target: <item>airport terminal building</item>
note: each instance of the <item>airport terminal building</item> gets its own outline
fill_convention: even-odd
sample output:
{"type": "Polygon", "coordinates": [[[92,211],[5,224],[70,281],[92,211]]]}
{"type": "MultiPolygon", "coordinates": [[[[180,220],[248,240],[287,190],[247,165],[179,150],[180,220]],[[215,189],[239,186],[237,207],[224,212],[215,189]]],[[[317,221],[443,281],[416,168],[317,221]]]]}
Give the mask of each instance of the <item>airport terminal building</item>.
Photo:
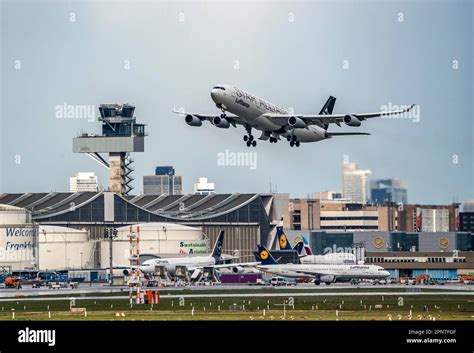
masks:
{"type": "MultiPolygon", "coordinates": [[[[84,254],[80,266],[97,267],[104,268],[105,251],[104,228],[122,229],[126,226],[150,223],[167,233],[166,224],[176,224],[197,229],[207,237],[207,243],[211,247],[221,229],[225,231],[224,253],[235,255],[244,256],[243,261],[253,260],[253,251],[257,243],[269,241],[269,236],[274,236],[274,229],[279,215],[286,206],[285,199],[280,200],[278,195],[266,194],[221,194],[199,195],[190,194],[184,195],[149,195],[127,196],[111,192],[94,192],[60,193],[53,192],[49,193],[20,193],[0,195],[0,203],[6,207],[27,210],[32,214],[32,224],[36,225],[36,233],[38,226],[48,226],[63,227],[67,229],[88,231],[87,241],[91,244],[92,250],[87,250],[87,254],[93,252],[91,256],[84,254]]],[[[168,250],[157,245],[154,255],[170,256],[179,254],[176,250],[168,250]]],[[[67,253],[81,252],[71,243],[67,253]]]]}
{"type": "Polygon", "coordinates": [[[453,279],[460,275],[474,275],[474,234],[469,232],[416,232],[362,231],[324,231],[320,230],[300,232],[290,230],[286,232],[289,240],[293,243],[303,235],[309,238],[310,245],[314,254],[324,254],[338,252],[351,252],[358,247],[363,248],[363,253],[358,255],[367,263],[382,266],[390,272],[392,278],[409,277],[415,277],[419,275],[429,275],[430,279],[441,280],[453,279]]]}
{"type": "MultiPolygon", "coordinates": [[[[104,238],[104,229],[109,228],[117,229],[118,237],[113,241],[114,263],[124,263],[127,246],[127,229],[132,225],[140,225],[143,231],[143,254],[163,256],[175,256],[179,254],[200,254],[209,252],[220,230],[225,230],[224,253],[241,257],[241,261],[254,261],[254,251],[258,243],[266,244],[270,249],[276,249],[275,228],[282,218],[284,223],[292,211],[288,194],[267,194],[149,195],[127,196],[111,192],[92,192],[52,193],[8,193],[0,195],[0,241],[13,252],[17,249],[22,251],[22,256],[10,256],[0,261],[0,266],[8,266],[13,269],[36,268],[44,269],[105,268],[109,265],[109,241],[104,238]]],[[[463,231],[403,231],[373,227],[353,229],[341,226],[341,222],[368,225],[373,219],[347,219],[324,212],[355,212],[351,209],[319,211],[319,206],[314,205],[315,219],[306,216],[298,221],[303,225],[312,223],[320,229],[306,230],[285,229],[291,242],[306,235],[314,254],[322,254],[330,252],[352,251],[355,246],[363,248],[365,262],[380,265],[389,270],[394,278],[414,276],[427,273],[432,279],[448,279],[464,274],[474,274],[474,233],[463,231]],[[323,226],[336,221],[337,226],[323,226]]],[[[387,207],[379,211],[379,222],[391,218],[380,216],[386,214],[387,207]]],[[[451,225],[451,217],[445,217],[447,225],[451,225]]],[[[374,212],[367,209],[358,212],[374,212]]],[[[313,212],[310,205],[308,211],[313,212]]]]}

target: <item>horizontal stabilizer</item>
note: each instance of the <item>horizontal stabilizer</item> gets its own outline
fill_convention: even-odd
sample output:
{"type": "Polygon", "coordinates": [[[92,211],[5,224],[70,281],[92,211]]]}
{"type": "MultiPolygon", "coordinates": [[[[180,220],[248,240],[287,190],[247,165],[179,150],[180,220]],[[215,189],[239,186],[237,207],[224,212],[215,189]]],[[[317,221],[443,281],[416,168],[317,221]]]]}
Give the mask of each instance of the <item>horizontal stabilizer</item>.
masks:
{"type": "Polygon", "coordinates": [[[371,135],[370,133],[358,132],[328,132],[326,133],[327,137],[343,136],[360,135],[371,135]]]}

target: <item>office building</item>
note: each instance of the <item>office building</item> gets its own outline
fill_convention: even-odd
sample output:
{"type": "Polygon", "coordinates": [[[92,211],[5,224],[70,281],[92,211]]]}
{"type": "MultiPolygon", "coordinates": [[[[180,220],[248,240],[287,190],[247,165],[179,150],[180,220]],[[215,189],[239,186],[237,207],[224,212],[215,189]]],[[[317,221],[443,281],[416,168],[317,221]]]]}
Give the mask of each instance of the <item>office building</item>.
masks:
{"type": "Polygon", "coordinates": [[[182,176],[175,175],[175,169],[171,166],[158,166],[155,170],[155,175],[147,175],[143,177],[143,193],[146,195],[159,195],[163,194],[174,195],[182,195],[183,191],[182,186],[182,176]]]}
{"type": "Polygon", "coordinates": [[[206,177],[201,177],[198,182],[194,184],[194,194],[205,195],[210,194],[214,194],[215,192],[215,188],[214,183],[210,183],[206,177]]]}
{"type": "Polygon", "coordinates": [[[288,199],[288,211],[283,217],[284,227],[290,230],[314,230],[339,231],[395,231],[418,232],[451,232],[459,230],[470,231],[468,228],[462,228],[462,223],[467,227],[467,219],[468,215],[462,215],[461,224],[457,204],[447,205],[399,205],[395,204],[375,205],[366,205],[340,200],[298,199],[288,199]]]}
{"type": "Polygon", "coordinates": [[[92,172],[80,172],[70,178],[70,192],[76,193],[77,192],[98,192],[98,180],[96,175],[92,172]]]}
{"type": "Polygon", "coordinates": [[[315,192],[313,193],[313,197],[314,199],[323,200],[343,200],[343,197],[342,192],[328,191],[325,191],[321,192],[315,192]]]}
{"type": "Polygon", "coordinates": [[[377,180],[372,180],[370,183],[370,195],[371,203],[381,205],[387,203],[398,203],[407,204],[407,190],[403,185],[402,181],[394,179],[379,179],[377,180]]]}
{"type": "Polygon", "coordinates": [[[358,203],[365,204],[369,201],[368,182],[368,177],[372,172],[369,170],[364,170],[358,169],[356,163],[344,163],[342,167],[342,175],[343,197],[345,199],[351,200],[354,203],[358,203]]]}

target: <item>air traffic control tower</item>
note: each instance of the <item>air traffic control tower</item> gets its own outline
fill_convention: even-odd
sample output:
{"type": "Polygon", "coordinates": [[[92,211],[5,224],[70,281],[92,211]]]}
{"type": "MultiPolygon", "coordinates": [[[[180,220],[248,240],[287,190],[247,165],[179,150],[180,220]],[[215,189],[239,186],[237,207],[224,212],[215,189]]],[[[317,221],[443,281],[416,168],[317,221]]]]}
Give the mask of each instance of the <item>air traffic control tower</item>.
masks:
{"type": "Polygon", "coordinates": [[[133,180],[131,174],[133,171],[132,165],[133,161],[130,157],[130,152],[144,152],[145,124],[137,124],[134,115],[135,107],[130,105],[110,104],[102,104],[99,108],[100,114],[99,121],[102,121],[102,135],[98,135],[89,133],[85,133],[73,139],[73,152],[78,153],[86,153],[100,164],[109,169],[109,182],[108,191],[114,192],[126,195],[134,188],[130,185],[133,180]],[[108,163],[99,153],[109,153],[108,163]]]}

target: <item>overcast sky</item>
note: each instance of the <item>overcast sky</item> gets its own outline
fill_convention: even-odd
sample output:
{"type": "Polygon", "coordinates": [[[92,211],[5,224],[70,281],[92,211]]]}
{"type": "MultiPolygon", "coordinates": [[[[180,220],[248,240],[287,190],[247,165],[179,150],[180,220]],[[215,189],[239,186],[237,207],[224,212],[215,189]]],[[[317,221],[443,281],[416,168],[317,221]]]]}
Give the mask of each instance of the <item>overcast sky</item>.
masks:
{"type": "Polygon", "coordinates": [[[185,192],[192,192],[192,184],[203,175],[215,183],[217,192],[269,192],[270,183],[279,191],[302,197],[315,191],[341,190],[341,165],[344,159],[358,163],[361,168],[372,170],[372,178],[401,178],[408,186],[408,201],[415,203],[448,203],[473,198],[473,59],[473,3],[469,1],[431,2],[426,1],[408,2],[241,2],[227,3],[75,1],[71,2],[3,1],[1,21],[1,149],[0,192],[30,192],[69,191],[69,177],[79,171],[95,171],[102,185],[107,185],[107,171],[85,155],[72,153],[72,138],[82,131],[100,132],[100,123],[87,118],[57,119],[57,106],[72,105],[97,106],[101,103],[117,102],[135,104],[138,121],[147,124],[145,153],[135,153],[135,194],[142,191],[142,175],[153,174],[156,165],[173,165],[183,180],[185,192]],[[244,128],[218,129],[208,123],[197,129],[186,125],[183,118],[171,113],[173,107],[204,113],[218,112],[208,94],[215,83],[234,84],[282,107],[301,113],[317,113],[330,94],[337,97],[334,113],[378,111],[383,105],[401,105],[415,103],[419,106],[419,117],[400,119],[374,119],[357,128],[331,126],[330,131],[368,131],[372,136],[340,137],[291,149],[285,139],[277,144],[261,142],[251,150],[243,143],[244,128]],[[256,152],[257,168],[218,165],[218,153],[226,152],[256,152]]]}

